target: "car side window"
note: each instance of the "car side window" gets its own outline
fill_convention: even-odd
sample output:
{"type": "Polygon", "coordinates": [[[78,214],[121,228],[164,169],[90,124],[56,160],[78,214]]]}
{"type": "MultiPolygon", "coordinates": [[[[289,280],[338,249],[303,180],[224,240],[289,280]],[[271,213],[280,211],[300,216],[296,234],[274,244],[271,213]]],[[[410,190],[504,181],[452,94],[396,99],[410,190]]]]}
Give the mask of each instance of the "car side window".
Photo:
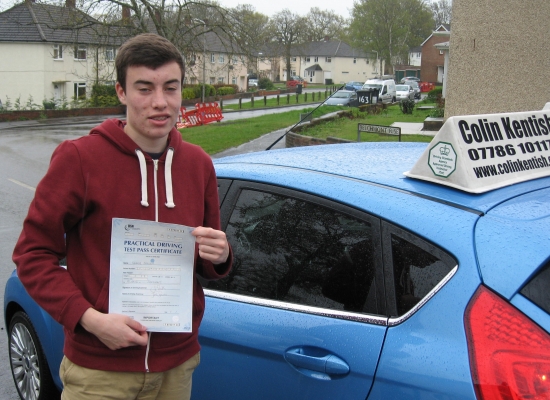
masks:
{"type": "Polygon", "coordinates": [[[433,289],[446,277],[457,264],[455,259],[439,248],[410,233],[388,223],[384,223],[383,227],[384,259],[386,282],[386,294],[388,301],[388,315],[395,316],[402,316],[413,308],[433,289]]]}
{"type": "Polygon", "coordinates": [[[303,305],[358,312],[376,313],[375,252],[375,241],[379,239],[379,231],[371,223],[332,209],[297,198],[250,189],[241,190],[230,217],[226,231],[234,253],[233,268],[229,276],[221,280],[208,283],[208,288],[222,291],[303,305]]]}

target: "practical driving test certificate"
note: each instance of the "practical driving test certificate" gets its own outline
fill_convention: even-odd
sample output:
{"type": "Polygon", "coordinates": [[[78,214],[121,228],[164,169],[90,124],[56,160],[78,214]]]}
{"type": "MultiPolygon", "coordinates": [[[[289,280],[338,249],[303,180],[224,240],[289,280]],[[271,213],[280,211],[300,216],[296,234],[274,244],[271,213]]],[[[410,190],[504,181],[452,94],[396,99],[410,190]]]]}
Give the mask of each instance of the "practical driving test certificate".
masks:
{"type": "Polygon", "coordinates": [[[114,218],[112,222],[109,297],[109,312],[126,315],[141,323],[152,332],[192,332],[193,266],[194,261],[195,239],[191,234],[193,228],[181,225],[141,220],[114,218]]]}

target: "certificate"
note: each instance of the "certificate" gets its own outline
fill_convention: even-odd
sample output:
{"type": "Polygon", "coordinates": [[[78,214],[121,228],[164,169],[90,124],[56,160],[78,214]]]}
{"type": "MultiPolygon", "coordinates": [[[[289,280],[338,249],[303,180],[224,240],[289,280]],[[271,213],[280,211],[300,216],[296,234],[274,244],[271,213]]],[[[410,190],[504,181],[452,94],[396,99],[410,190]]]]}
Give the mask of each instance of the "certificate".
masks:
{"type": "Polygon", "coordinates": [[[192,332],[193,279],[195,239],[191,234],[193,228],[181,225],[141,220],[114,218],[112,222],[109,297],[109,313],[123,314],[132,318],[147,327],[148,332],[192,332]]]}

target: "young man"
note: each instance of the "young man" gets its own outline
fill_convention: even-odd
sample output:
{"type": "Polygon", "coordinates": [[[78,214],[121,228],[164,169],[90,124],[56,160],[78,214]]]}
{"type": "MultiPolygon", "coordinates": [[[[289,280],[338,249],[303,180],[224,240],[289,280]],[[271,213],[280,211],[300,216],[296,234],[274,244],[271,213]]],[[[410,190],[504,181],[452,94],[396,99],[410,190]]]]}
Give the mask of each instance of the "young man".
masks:
{"type": "Polygon", "coordinates": [[[181,55],[171,43],[158,35],[142,34],[129,40],[120,48],[116,60],[117,77],[116,90],[120,101],[127,106],[126,122],[113,119],[104,122],[82,138],[63,142],[53,153],[49,169],[37,188],[13,256],[21,280],[30,294],[51,316],[62,324],[65,332],[64,358],[59,372],[64,385],[62,399],[185,399],[190,397],[192,373],[199,361],[198,329],[204,312],[204,295],[195,273],[207,279],[218,279],[228,274],[232,259],[229,245],[220,227],[217,181],[210,157],[198,147],[182,141],[180,133],[174,128],[181,103],[181,91],[184,69],[181,55]],[[110,314],[108,310],[112,218],[125,218],[193,226],[196,242],[191,333],[149,333],[142,324],[125,315],[110,314]],[[67,256],[67,269],[59,267],[59,260],[67,256]]]}

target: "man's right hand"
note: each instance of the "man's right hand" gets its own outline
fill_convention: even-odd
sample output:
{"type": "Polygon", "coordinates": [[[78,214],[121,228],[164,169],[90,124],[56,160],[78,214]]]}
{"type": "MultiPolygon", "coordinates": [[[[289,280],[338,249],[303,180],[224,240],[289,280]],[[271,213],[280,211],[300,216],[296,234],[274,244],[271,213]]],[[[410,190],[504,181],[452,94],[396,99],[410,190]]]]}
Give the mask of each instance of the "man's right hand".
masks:
{"type": "Polygon", "coordinates": [[[80,320],[81,326],[89,332],[93,334],[111,350],[115,350],[126,347],[135,346],[147,346],[148,336],[146,331],[146,327],[129,317],[118,314],[106,314],[99,312],[92,308],[90,308],[85,311],[80,320]]]}

